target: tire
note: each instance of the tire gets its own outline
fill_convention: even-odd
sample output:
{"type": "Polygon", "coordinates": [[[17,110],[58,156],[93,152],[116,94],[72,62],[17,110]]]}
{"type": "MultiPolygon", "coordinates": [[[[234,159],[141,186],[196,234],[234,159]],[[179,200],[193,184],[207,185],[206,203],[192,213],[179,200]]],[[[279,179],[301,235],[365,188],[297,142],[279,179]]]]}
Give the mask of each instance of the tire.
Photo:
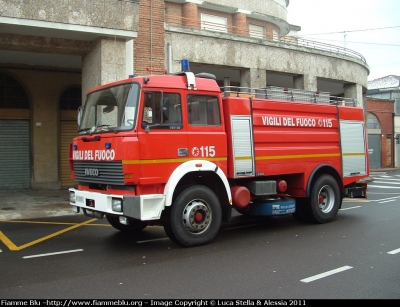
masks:
{"type": "Polygon", "coordinates": [[[106,218],[110,225],[114,227],[114,228],[123,232],[136,232],[140,231],[144,229],[148,226],[148,222],[143,221],[131,218],[128,218],[129,224],[127,225],[121,224],[119,221],[119,216],[117,215],[112,215],[108,214],[107,213],[106,218]]]}
{"type": "Polygon", "coordinates": [[[172,231],[170,220],[171,218],[171,207],[166,207],[163,212],[162,215],[162,221],[164,229],[165,232],[170,239],[175,243],[180,244],[179,242],[172,231]]]}
{"type": "Polygon", "coordinates": [[[307,210],[309,206],[310,198],[296,198],[296,210],[293,214],[294,217],[299,221],[303,222],[307,222],[307,210]]]}
{"type": "Polygon", "coordinates": [[[181,192],[174,201],[171,208],[167,208],[165,212],[164,227],[166,233],[172,241],[186,247],[190,247],[208,244],[211,242],[218,232],[222,221],[222,210],[218,199],[211,189],[201,185],[192,185],[181,192]]]}
{"type": "Polygon", "coordinates": [[[298,213],[294,215],[297,219],[312,223],[327,223],[333,221],[336,217],[342,201],[341,195],[337,181],[330,175],[320,175],[314,183],[312,187],[310,198],[304,200],[299,204],[298,213]]]}

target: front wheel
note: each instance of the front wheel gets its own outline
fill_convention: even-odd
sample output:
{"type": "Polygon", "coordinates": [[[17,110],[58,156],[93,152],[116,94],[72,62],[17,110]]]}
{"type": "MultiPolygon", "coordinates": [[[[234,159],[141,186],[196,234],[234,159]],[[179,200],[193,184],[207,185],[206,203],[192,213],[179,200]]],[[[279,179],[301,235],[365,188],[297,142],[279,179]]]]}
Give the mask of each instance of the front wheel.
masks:
{"type": "Polygon", "coordinates": [[[119,217],[118,215],[114,215],[106,214],[106,218],[107,220],[110,224],[112,226],[116,229],[125,232],[137,232],[142,230],[148,226],[148,222],[143,221],[134,219],[132,218],[128,218],[129,224],[127,225],[121,224],[119,221],[119,217]]]}
{"type": "Polygon", "coordinates": [[[188,247],[203,245],[211,242],[218,232],[222,221],[222,210],[218,199],[211,189],[201,185],[192,185],[181,192],[174,201],[171,208],[167,212],[168,214],[164,223],[164,229],[171,240],[183,246],[188,247]]]}

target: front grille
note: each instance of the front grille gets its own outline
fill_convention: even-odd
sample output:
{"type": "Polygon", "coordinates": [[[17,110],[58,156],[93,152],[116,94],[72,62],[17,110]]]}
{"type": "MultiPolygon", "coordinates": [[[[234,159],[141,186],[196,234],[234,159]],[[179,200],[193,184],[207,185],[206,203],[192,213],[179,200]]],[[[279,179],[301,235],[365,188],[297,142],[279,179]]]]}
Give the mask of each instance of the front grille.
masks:
{"type": "Polygon", "coordinates": [[[77,180],[80,182],[94,183],[103,184],[107,184],[124,185],[124,178],[121,161],[117,162],[86,162],[74,161],[75,180],[77,180]]]}

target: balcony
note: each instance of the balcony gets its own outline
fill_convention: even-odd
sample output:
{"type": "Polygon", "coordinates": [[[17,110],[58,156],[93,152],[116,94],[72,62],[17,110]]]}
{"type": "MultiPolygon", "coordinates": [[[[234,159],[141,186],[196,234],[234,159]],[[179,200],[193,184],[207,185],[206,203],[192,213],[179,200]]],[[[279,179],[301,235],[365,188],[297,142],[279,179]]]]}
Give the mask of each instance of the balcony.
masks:
{"type": "Polygon", "coordinates": [[[255,33],[255,30],[250,31],[241,27],[214,23],[182,17],[182,16],[167,14],[165,17],[165,22],[167,25],[191,29],[196,29],[202,31],[207,31],[211,33],[225,34],[234,35],[240,37],[252,38],[258,41],[268,43],[277,44],[281,47],[287,46],[288,47],[303,47],[311,51],[317,51],[333,53],[338,56],[343,56],[350,57],[356,60],[358,60],[366,64],[365,58],[359,53],[353,50],[334,45],[319,42],[295,37],[296,36],[281,35],[277,34],[272,28],[264,32],[259,32],[255,33]]]}

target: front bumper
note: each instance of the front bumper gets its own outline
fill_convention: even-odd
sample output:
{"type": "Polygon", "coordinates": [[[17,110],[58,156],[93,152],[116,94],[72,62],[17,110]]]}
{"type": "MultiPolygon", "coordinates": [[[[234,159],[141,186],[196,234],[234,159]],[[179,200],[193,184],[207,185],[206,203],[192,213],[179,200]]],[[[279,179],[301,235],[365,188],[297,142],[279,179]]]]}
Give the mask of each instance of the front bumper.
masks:
{"type": "Polygon", "coordinates": [[[70,204],[75,207],[100,213],[98,215],[105,214],[119,215],[138,219],[144,221],[160,219],[162,211],[165,207],[165,195],[161,194],[153,194],[137,196],[108,194],[104,193],[85,191],[78,190],[73,188],[69,188],[70,196],[70,204]],[[114,211],[112,207],[112,199],[120,199],[122,202],[122,211],[114,211]],[[71,192],[75,196],[71,198],[71,192]]]}

